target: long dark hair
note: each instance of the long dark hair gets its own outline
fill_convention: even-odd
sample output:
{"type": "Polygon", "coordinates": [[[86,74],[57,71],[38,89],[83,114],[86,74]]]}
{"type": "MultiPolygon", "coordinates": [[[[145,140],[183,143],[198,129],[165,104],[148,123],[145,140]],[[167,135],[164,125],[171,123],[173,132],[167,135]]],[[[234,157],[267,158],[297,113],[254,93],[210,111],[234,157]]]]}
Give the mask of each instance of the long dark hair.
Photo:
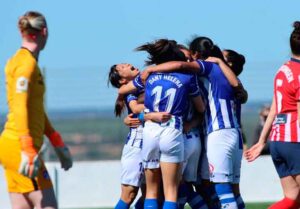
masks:
{"type": "Polygon", "coordinates": [[[291,32],[290,41],[290,45],[292,53],[296,55],[300,55],[300,21],[295,21],[293,25],[294,29],[292,33],[291,32]]]}
{"type": "MultiPolygon", "coordinates": [[[[117,88],[120,88],[121,86],[120,82],[121,78],[116,68],[118,66],[115,64],[116,65],[112,65],[109,72],[108,79],[107,83],[109,87],[109,82],[113,87],[117,88]]],[[[124,96],[120,95],[118,95],[117,100],[116,98],[114,112],[116,117],[120,117],[124,110],[125,106],[124,96]]]]}
{"type": "Polygon", "coordinates": [[[138,51],[144,51],[148,52],[149,56],[148,55],[148,60],[145,61],[146,65],[159,64],[164,63],[170,61],[186,61],[186,59],[184,55],[180,50],[178,46],[176,41],[172,40],[164,39],[159,39],[151,43],[147,43],[136,48],[135,50],[138,51]]]}
{"type": "Polygon", "coordinates": [[[194,54],[197,52],[199,55],[199,59],[203,59],[204,60],[206,59],[210,56],[219,58],[225,61],[223,57],[222,52],[218,46],[214,44],[212,40],[210,38],[206,37],[197,37],[190,42],[189,47],[190,51],[194,54]]]}
{"type": "Polygon", "coordinates": [[[233,50],[227,49],[223,50],[227,52],[226,59],[227,59],[227,63],[235,74],[237,76],[243,71],[243,67],[246,61],[244,56],[241,54],[240,54],[233,50]]]}
{"type": "Polygon", "coordinates": [[[119,94],[115,102],[115,106],[114,111],[116,117],[120,117],[122,114],[125,108],[125,101],[124,96],[119,94]]]}
{"type": "Polygon", "coordinates": [[[116,88],[120,88],[121,84],[120,83],[121,77],[118,72],[116,68],[117,67],[116,63],[115,65],[112,65],[109,72],[108,79],[107,83],[109,87],[109,83],[116,88]]]}

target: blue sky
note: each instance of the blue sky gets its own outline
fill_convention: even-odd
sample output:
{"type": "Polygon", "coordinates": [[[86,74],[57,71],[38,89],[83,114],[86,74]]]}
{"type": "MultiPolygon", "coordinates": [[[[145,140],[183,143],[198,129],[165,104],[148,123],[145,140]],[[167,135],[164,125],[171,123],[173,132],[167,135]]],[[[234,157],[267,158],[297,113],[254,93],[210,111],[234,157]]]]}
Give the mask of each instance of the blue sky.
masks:
{"type": "MultiPolygon", "coordinates": [[[[61,1],[55,0],[48,1],[34,0],[1,0],[0,7],[0,66],[1,70],[0,83],[0,96],[5,94],[4,86],[3,71],[6,61],[20,47],[20,38],[16,24],[19,16],[29,10],[36,10],[42,12],[47,18],[50,36],[45,50],[41,53],[39,62],[41,67],[46,67],[47,87],[47,105],[50,109],[110,107],[114,104],[115,90],[106,86],[108,67],[115,63],[126,62],[132,63],[142,69],[146,55],[142,53],[133,52],[134,48],[146,42],[159,38],[167,38],[174,39],[183,44],[188,43],[194,35],[209,36],[219,47],[233,49],[245,55],[247,62],[241,79],[249,92],[250,101],[269,100],[272,96],[272,80],[279,66],[290,57],[289,44],[289,38],[293,21],[299,19],[300,0],[290,0],[288,4],[284,1],[258,0],[247,1],[235,0],[226,1],[222,0],[203,1],[199,0],[188,1],[170,0],[111,0],[107,1],[95,0],[65,0],[61,1]]],[[[0,100],[0,111],[5,103],[4,95],[0,100]]]]}

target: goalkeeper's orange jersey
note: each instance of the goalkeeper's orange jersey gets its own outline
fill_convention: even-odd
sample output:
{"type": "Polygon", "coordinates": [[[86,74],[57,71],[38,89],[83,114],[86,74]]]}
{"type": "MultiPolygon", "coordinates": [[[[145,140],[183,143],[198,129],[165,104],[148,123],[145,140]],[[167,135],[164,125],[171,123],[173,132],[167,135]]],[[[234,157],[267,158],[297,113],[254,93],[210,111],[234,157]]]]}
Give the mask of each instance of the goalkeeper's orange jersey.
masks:
{"type": "Polygon", "coordinates": [[[44,97],[45,87],[43,77],[35,59],[29,50],[21,47],[16,53],[8,62],[5,69],[7,98],[9,111],[2,136],[8,139],[19,139],[20,136],[29,135],[34,138],[34,144],[36,148],[40,148],[43,142],[43,136],[47,117],[44,110],[44,97]]]}

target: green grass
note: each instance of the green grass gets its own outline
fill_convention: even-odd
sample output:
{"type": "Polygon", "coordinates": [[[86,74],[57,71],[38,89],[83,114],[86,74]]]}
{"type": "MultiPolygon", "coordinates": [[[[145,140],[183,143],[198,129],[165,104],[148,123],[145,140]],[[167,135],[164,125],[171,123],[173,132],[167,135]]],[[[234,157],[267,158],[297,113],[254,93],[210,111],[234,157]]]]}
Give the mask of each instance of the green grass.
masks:
{"type": "Polygon", "coordinates": [[[247,205],[246,203],[246,208],[249,209],[265,209],[269,207],[272,203],[248,203],[247,205]]]}

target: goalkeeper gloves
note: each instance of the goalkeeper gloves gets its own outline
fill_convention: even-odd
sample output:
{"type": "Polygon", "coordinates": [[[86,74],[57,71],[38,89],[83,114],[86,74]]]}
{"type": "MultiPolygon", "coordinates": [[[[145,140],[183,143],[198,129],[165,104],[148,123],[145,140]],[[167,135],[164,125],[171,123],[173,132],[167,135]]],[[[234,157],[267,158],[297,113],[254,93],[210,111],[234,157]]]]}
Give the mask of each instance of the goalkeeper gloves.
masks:
{"type": "Polygon", "coordinates": [[[61,167],[65,170],[67,170],[72,167],[73,163],[71,155],[69,150],[66,145],[65,145],[61,136],[56,130],[49,135],[47,135],[50,141],[53,146],[57,156],[59,158],[61,165],[61,167]]]}
{"type": "Polygon", "coordinates": [[[21,152],[21,160],[19,168],[19,173],[30,178],[33,178],[37,176],[39,168],[40,168],[41,164],[41,163],[38,157],[38,153],[34,147],[33,143],[33,139],[29,136],[22,136],[21,138],[20,136],[21,152]]]}

